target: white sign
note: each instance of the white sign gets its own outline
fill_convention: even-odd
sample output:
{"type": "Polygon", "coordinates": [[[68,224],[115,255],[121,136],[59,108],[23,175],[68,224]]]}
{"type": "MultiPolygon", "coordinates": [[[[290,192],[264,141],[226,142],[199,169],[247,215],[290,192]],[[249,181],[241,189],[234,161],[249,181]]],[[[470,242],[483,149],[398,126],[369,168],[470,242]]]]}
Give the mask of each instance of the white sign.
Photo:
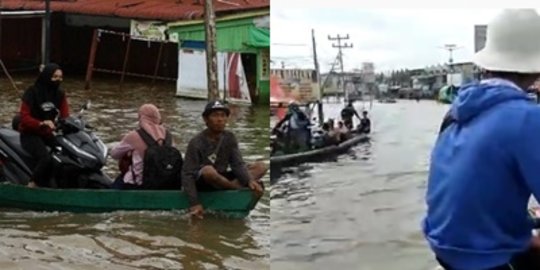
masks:
{"type": "MultiPolygon", "coordinates": [[[[177,89],[176,96],[205,99],[207,99],[207,92],[206,55],[204,50],[180,49],[179,53],[177,89]]],[[[240,53],[231,53],[217,52],[218,82],[218,91],[222,99],[225,86],[227,94],[226,99],[233,103],[238,103],[251,104],[251,100],[246,78],[241,59],[240,53]]]]}
{"type": "Polygon", "coordinates": [[[270,16],[261,16],[263,17],[258,17],[254,19],[253,18],[253,23],[256,27],[261,28],[270,28],[270,16]]]}
{"type": "Polygon", "coordinates": [[[131,23],[130,35],[131,35],[133,39],[148,40],[155,41],[157,40],[162,41],[166,40],[166,34],[167,26],[158,21],[140,21],[132,20],[131,23]]]}

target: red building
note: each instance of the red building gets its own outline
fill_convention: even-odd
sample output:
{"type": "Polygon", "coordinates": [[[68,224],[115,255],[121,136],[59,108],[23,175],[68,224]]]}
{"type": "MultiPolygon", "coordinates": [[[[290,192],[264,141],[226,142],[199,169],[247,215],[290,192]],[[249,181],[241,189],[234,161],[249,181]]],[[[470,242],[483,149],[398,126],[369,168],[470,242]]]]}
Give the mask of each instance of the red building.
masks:
{"type": "MultiPolygon", "coordinates": [[[[94,29],[103,29],[126,33],[130,33],[133,21],[156,21],[165,25],[169,22],[202,19],[204,14],[204,3],[200,0],[83,0],[71,1],[51,0],[51,49],[50,60],[60,64],[66,72],[84,74],[87,67],[94,29]]],[[[42,26],[45,4],[44,0],[2,0],[0,23],[0,57],[10,71],[38,68],[42,61],[42,26]],[[34,14],[20,15],[19,11],[41,11],[34,14]]],[[[127,73],[153,74],[155,67],[155,63],[161,43],[138,40],[132,40],[128,57],[127,73]]],[[[125,36],[103,35],[100,39],[95,66],[113,70],[120,70],[123,66],[127,44],[125,36]]],[[[269,7],[269,0],[228,0],[226,1],[214,1],[216,16],[269,7]]],[[[178,71],[178,47],[176,43],[166,42],[163,47],[158,76],[176,78],[178,71]]]]}

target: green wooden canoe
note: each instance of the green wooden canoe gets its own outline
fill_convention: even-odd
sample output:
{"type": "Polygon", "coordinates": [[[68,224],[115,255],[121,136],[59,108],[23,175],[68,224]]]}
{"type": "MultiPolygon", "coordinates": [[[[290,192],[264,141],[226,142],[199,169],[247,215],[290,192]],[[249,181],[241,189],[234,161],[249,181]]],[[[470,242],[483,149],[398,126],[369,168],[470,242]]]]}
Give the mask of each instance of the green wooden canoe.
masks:
{"type": "MultiPolygon", "coordinates": [[[[119,210],[126,211],[137,211],[146,210],[151,211],[162,210],[187,210],[189,204],[187,195],[180,191],[168,190],[164,191],[158,190],[124,190],[102,189],[62,189],[40,188],[29,188],[25,186],[6,183],[0,183],[0,207],[47,211],[61,211],[91,213],[111,212],[119,210]]],[[[249,189],[243,190],[231,190],[199,193],[199,198],[206,211],[234,218],[245,218],[255,206],[258,200],[249,189]]]]}

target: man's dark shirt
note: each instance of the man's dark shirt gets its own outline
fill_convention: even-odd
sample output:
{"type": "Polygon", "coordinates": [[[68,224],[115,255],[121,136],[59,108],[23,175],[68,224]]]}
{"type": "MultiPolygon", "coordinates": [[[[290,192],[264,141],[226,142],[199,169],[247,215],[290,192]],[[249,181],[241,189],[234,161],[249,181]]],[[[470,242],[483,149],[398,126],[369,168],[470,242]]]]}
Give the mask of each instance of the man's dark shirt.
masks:
{"type": "Polygon", "coordinates": [[[237,140],[234,134],[229,131],[224,131],[221,135],[217,142],[211,141],[207,136],[207,130],[204,130],[191,139],[188,145],[185,156],[182,172],[182,185],[186,193],[189,197],[190,204],[194,205],[198,204],[197,192],[195,182],[202,167],[208,165],[212,165],[219,174],[224,174],[229,166],[236,178],[246,187],[251,178],[240,152],[237,140]],[[222,141],[216,154],[215,164],[209,159],[215,151],[220,139],[222,141]]]}

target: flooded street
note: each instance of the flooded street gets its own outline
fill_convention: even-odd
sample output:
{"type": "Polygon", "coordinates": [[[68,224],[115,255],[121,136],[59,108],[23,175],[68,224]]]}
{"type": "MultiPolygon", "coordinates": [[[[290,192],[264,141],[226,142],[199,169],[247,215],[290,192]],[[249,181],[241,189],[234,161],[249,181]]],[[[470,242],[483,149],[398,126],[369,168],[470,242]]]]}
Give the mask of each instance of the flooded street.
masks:
{"type": "MultiPolygon", "coordinates": [[[[385,269],[432,270],[436,264],[420,231],[420,222],[424,212],[424,194],[426,185],[430,151],[436,137],[441,120],[448,107],[432,101],[420,101],[398,100],[397,104],[381,104],[375,101],[371,110],[372,130],[371,142],[354,147],[348,155],[341,156],[338,162],[303,165],[284,174],[272,188],[271,193],[272,269],[289,270],[318,269],[348,269],[371,270],[385,269]]],[[[342,105],[335,104],[326,106],[325,115],[337,117],[342,105]]],[[[358,102],[354,104],[359,112],[362,108],[362,103],[358,102]]]]}
{"type": "MultiPolygon", "coordinates": [[[[270,269],[270,211],[268,191],[247,218],[242,220],[231,220],[209,216],[200,221],[191,221],[179,212],[120,212],[100,214],[43,213],[0,208],[0,269],[270,269]]],[[[180,151],[184,154],[188,141],[205,127],[201,114],[206,102],[174,98],[175,84],[158,84],[151,90],[148,82],[131,82],[128,78],[121,91],[118,87],[119,78],[94,80],[92,91],[85,91],[83,78],[72,78],[67,74],[61,87],[67,92],[72,114],[77,113],[85,100],[91,100],[93,106],[84,114],[90,124],[97,129],[96,134],[109,146],[119,141],[126,132],[137,127],[137,110],[143,103],[153,103],[160,108],[164,123],[169,128],[180,151]]],[[[237,136],[244,159],[249,162],[261,159],[268,161],[268,127],[269,111],[267,107],[253,108],[231,106],[231,117],[229,127],[237,136]]],[[[36,78],[14,76],[20,89],[17,93],[3,76],[0,80],[0,124],[10,126],[11,119],[18,109],[22,92],[36,78]]],[[[109,158],[106,171],[113,178],[118,174],[116,162],[109,158]]],[[[269,185],[269,176],[262,180],[269,185]]]]}

